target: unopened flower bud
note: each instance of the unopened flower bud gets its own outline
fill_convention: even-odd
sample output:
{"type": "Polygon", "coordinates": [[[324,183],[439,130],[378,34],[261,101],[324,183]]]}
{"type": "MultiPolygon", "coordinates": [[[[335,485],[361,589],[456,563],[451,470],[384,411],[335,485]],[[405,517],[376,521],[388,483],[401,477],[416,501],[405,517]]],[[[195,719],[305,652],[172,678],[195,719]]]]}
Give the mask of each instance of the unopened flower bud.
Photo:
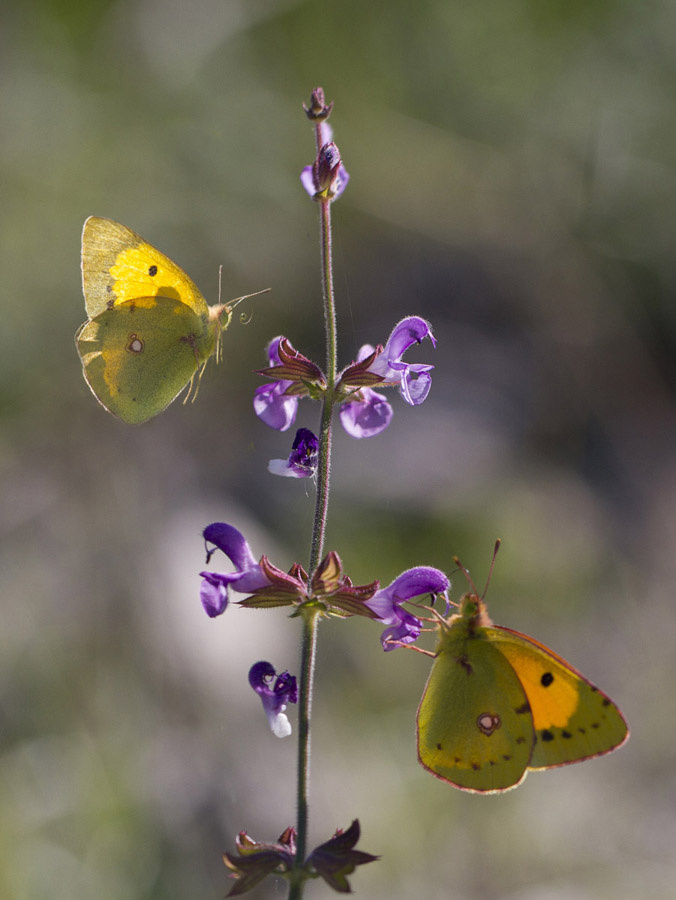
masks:
{"type": "Polygon", "coordinates": [[[322,121],[328,119],[333,107],[333,100],[327,106],[325,99],[323,88],[319,86],[312,91],[309,106],[302,104],[308,118],[312,121],[322,121]]]}

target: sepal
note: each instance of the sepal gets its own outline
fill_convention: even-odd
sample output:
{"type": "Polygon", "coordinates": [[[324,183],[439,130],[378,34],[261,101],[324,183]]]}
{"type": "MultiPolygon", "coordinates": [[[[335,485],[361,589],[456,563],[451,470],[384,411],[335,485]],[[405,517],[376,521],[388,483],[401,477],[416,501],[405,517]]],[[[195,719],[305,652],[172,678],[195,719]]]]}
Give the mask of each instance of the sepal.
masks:
{"type": "Polygon", "coordinates": [[[317,365],[294,348],[287,338],[282,337],[277,348],[277,352],[280,363],[258,370],[257,374],[275,381],[289,381],[293,383],[286,391],[286,395],[298,395],[307,393],[309,385],[313,385],[323,390],[326,386],[326,382],[323,372],[317,365]]]}
{"type": "Polygon", "coordinates": [[[357,866],[378,860],[378,856],[362,851],[354,849],[360,835],[360,827],[359,822],[356,818],[346,831],[338,830],[332,838],[312,851],[307,860],[305,866],[310,872],[319,876],[334,890],[341,893],[352,893],[347,877],[354,872],[357,866]]]}
{"type": "Polygon", "coordinates": [[[281,834],[277,843],[267,843],[254,841],[245,831],[240,831],[236,839],[236,847],[239,855],[224,853],[223,860],[236,882],[227,897],[240,895],[249,891],[268,876],[274,873],[284,875],[292,868],[296,852],[296,830],[290,826],[281,834]]]}

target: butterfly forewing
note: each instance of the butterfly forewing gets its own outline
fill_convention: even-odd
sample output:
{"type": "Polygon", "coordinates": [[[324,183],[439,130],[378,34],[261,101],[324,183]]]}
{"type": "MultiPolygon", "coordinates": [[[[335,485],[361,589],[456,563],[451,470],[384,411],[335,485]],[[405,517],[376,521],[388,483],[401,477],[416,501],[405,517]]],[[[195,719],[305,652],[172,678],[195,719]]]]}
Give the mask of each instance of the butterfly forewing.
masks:
{"type": "Polygon", "coordinates": [[[126,226],[109,219],[100,217],[89,217],[84,224],[82,239],[82,275],[86,309],[90,318],[125,301],[148,296],[164,296],[181,302],[198,315],[207,315],[208,307],[203,295],[185,272],[168,257],[126,226]]]}
{"type": "Polygon", "coordinates": [[[547,768],[579,761],[609,752],[622,744],[628,738],[628,727],[620,711],[611,700],[568,663],[544,645],[516,631],[498,626],[487,630],[496,646],[515,670],[528,698],[532,710],[536,741],[529,768],[547,768]]]}

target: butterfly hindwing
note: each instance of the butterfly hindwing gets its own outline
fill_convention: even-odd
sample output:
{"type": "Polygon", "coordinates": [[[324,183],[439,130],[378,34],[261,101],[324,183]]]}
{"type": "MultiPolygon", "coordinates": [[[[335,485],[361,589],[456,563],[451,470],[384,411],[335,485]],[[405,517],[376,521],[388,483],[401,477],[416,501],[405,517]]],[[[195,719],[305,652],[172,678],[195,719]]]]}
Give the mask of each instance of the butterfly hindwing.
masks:
{"type": "Polygon", "coordinates": [[[438,777],[466,790],[485,792],[505,790],[518,784],[524,776],[532,754],[534,738],[533,723],[526,695],[509,661],[491,644],[475,635],[463,638],[461,630],[456,636],[452,629],[443,635],[418,711],[418,754],[421,764],[438,777]]]}
{"type": "Polygon", "coordinates": [[[209,329],[201,318],[179,301],[162,296],[139,298],[125,302],[103,312],[83,325],[76,335],[76,343],[87,383],[104,407],[127,423],[136,424],[146,421],[166,407],[189,382],[205,359],[209,358],[215,339],[213,329],[209,329]]]}

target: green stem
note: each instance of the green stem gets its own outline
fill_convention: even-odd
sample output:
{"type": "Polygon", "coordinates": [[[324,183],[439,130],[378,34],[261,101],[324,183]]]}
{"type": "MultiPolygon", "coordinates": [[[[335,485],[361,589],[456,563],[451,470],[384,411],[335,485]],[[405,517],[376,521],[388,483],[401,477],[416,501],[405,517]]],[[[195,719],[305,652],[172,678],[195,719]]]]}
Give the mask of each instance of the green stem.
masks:
{"type": "Polygon", "coordinates": [[[319,443],[318,454],[316,496],[316,500],[309,566],[310,576],[314,572],[322,557],[325,535],[329,496],[330,467],[332,436],[332,423],[333,402],[327,398],[322,405],[322,411],[318,439],[319,443]]]}
{"type": "Polygon", "coordinates": [[[322,408],[320,425],[315,513],[309,565],[309,574],[313,573],[322,557],[328,508],[330,476],[332,416],[334,401],[334,391],[337,373],[337,331],[332,268],[331,213],[331,202],[327,199],[320,201],[320,241],[322,252],[322,280],[326,343],[326,368],[327,390],[322,408]]]}
{"type": "MultiPolygon", "coordinates": [[[[334,394],[337,372],[337,333],[333,285],[331,231],[331,205],[329,199],[320,200],[320,239],[322,254],[322,280],[326,343],[326,369],[327,389],[322,407],[319,436],[316,501],[308,571],[311,578],[322,557],[328,511],[334,394]]],[[[310,751],[310,729],[319,611],[307,608],[303,617],[303,630],[300,667],[298,739],[296,866],[290,877],[289,900],[301,900],[306,876],[302,869],[306,857],[309,805],[310,751]]],[[[317,126],[318,149],[322,142],[321,126],[317,126]]]]}
{"type": "Polygon", "coordinates": [[[298,718],[298,769],[297,792],[297,836],[296,869],[291,876],[289,895],[289,900],[299,900],[302,896],[305,877],[301,869],[306,855],[309,798],[310,750],[310,726],[317,637],[318,614],[314,611],[309,611],[303,617],[303,630],[301,650],[301,661],[298,718]]]}

